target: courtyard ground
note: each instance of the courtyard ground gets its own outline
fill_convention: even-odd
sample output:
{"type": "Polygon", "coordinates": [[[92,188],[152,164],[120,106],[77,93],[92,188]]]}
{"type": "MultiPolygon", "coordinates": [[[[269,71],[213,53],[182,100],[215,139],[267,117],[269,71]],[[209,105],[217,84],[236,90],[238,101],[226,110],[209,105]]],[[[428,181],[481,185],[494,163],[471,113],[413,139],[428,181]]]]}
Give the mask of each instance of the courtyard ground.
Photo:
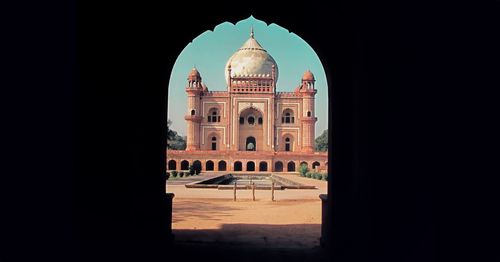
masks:
{"type": "Polygon", "coordinates": [[[237,190],[237,201],[233,201],[233,190],[204,189],[186,188],[184,184],[217,175],[213,173],[201,174],[203,175],[179,179],[169,179],[167,183],[167,191],[175,194],[173,201],[173,231],[177,243],[191,243],[208,244],[213,243],[237,246],[249,246],[262,248],[307,249],[316,248],[319,244],[321,225],[321,202],[318,196],[327,192],[327,182],[308,178],[303,178],[297,175],[285,175],[288,179],[307,185],[314,185],[318,189],[297,189],[275,190],[275,201],[271,201],[271,190],[256,190],[256,201],[252,201],[252,190],[237,190]]]}

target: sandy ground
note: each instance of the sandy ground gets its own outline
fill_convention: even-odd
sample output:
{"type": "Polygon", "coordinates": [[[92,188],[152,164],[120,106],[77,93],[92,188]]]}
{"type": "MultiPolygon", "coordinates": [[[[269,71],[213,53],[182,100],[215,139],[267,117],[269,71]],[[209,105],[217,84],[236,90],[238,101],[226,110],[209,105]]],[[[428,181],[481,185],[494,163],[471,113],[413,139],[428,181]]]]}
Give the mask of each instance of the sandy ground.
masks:
{"type": "Polygon", "coordinates": [[[271,190],[256,190],[256,201],[252,201],[252,190],[237,190],[237,201],[233,201],[233,190],[203,189],[188,189],[183,184],[211,176],[207,174],[186,179],[169,180],[167,184],[167,191],[175,194],[173,210],[173,230],[177,241],[205,243],[222,243],[238,245],[244,245],[249,244],[275,248],[312,248],[318,246],[321,226],[321,202],[318,196],[325,193],[327,185],[326,181],[321,181],[289,175],[286,177],[303,184],[314,185],[318,189],[307,189],[299,190],[295,189],[275,190],[275,201],[271,201],[271,190]]]}

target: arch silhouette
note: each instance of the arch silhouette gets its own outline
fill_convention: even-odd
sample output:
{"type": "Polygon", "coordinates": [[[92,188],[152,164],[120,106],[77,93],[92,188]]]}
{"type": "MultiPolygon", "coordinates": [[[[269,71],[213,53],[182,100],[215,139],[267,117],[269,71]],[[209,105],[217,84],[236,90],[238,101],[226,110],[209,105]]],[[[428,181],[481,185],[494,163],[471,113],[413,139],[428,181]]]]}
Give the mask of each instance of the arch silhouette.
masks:
{"type": "Polygon", "coordinates": [[[177,167],[176,163],[177,164],[175,160],[171,160],[169,161],[168,162],[168,170],[176,170],[176,165],[177,167]]]}
{"type": "Polygon", "coordinates": [[[238,161],[234,162],[234,171],[242,171],[242,162],[238,161]]]}
{"type": "Polygon", "coordinates": [[[181,160],[181,170],[188,170],[189,168],[189,162],[187,160],[183,160],[182,162],[181,160]]]}
{"type": "Polygon", "coordinates": [[[275,161],[275,166],[274,171],[277,172],[283,172],[283,163],[281,161],[277,161],[276,163],[275,161]]]}
{"type": "Polygon", "coordinates": [[[247,163],[247,167],[246,171],[255,171],[255,162],[251,161],[250,161],[248,162],[247,163]]]}
{"type": "Polygon", "coordinates": [[[211,160],[210,160],[206,162],[206,165],[205,170],[208,171],[213,171],[214,169],[214,162],[211,160]]]}
{"type": "Polygon", "coordinates": [[[218,162],[218,170],[221,171],[226,171],[227,165],[227,163],[223,160],[222,160],[218,162]]]}
{"type": "Polygon", "coordinates": [[[259,171],[267,171],[267,162],[263,161],[262,160],[259,164],[259,171]]]}

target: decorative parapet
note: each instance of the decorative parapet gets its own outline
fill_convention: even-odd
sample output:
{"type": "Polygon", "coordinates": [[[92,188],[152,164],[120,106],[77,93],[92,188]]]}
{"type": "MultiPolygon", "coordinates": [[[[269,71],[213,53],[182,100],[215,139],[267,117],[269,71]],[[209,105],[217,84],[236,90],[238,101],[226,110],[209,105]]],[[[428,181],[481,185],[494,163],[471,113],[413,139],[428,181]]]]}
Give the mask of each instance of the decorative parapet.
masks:
{"type": "Polygon", "coordinates": [[[295,98],[302,97],[302,94],[294,92],[277,92],[276,95],[277,98],[295,98]]]}
{"type": "Polygon", "coordinates": [[[204,96],[213,97],[228,97],[229,93],[226,91],[208,91],[203,93],[204,96]]]}
{"type": "Polygon", "coordinates": [[[312,153],[304,152],[295,152],[279,151],[275,152],[263,151],[242,151],[220,150],[215,151],[211,150],[197,150],[193,151],[179,150],[167,150],[167,155],[176,156],[200,156],[205,157],[208,155],[216,155],[221,157],[225,156],[230,155],[234,157],[254,157],[256,156],[260,158],[265,157],[281,157],[279,156],[288,157],[301,157],[305,158],[310,157],[327,157],[329,152],[310,152],[312,153]]]}

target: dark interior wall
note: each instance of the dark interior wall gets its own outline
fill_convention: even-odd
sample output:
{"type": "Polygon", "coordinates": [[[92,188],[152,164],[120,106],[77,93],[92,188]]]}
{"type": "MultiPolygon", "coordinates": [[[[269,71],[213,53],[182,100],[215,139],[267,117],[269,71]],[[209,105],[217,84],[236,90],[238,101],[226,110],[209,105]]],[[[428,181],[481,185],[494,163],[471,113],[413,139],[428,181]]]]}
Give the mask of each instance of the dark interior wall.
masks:
{"type": "MultiPolygon", "coordinates": [[[[6,200],[6,227],[2,232],[5,261],[21,261],[50,259],[54,261],[145,261],[165,254],[162,240],[165,214],[163,199],[165,162],[166,98],[169,74],[177,56],[187,43],[199,34],[224,21],[236,22],[251,15],[258,19],[279,24],[305,39],[318,54],[327,72],[331,97],[329,126],[333,148],[329,155],[332,174],[329,186],[331,201],[333,244],[330,249],[338,261],[422,261],[447,260],[455,248],[448,248],[436,234],[435,211],[442,208],[435,200],[435,189],[447,190],[436,185],[445,171],[439,164],[447,159],[444,146],[455,133],[441,130],[453,120],[451,89],[466,85],[487,84],[487,77],[473,78],[474,69],[464,71],[461,62],[485,55],[479,47],[475,56],[463,55],[465,38],[457,37],[474,30],[476,37],[489,36],[488,31],[471,27],[467,16],[449,15],[449,6],[422,6],[371,1],[335,1],[327,6],[319,1],[278,5],[270,2],[249,4],[177,2],[175,6],[169,3],[92,3],[81,1],[19,8],[26,17],[17,18],[10,30],[22,51],[7,57],[11,68],[22,68],[18,74],[10,74],[16,84],[6,88],[20,99],[21,103],[2,103],[10,121],[4,130],[12,130],[4,147],[16,160],[8,160],[5,166],[13,169],[5,177],[22,185],[6,200]],[[440,251],[448,256],[435,259],[440,251]]],[[[494,24],[499,20],[484,16],[475,23],[494,24]]],[[[495,46],[492,38],[485,37],[482,46],[495,46]]],[[[450,219],[446,225],[458,225],[450,219]]],[[[167,255],[162,261],[172,260],[167,255]]]]}
{"type": "Polygon", "coordinates": [[[393,258],[427,260],[432,256],[429,244],[414,244],[432,238],[429,206],[417,206],[415,198],[425,202],[425,190],[412,182],[412,170],[405,169],[401,140],[406,140],[402,126],[400,92],[403,87],[400,77],[401,66],[400,19],[389,4],[364,4],[359,6],[345,1],[326,7],[318,3],[309,10],[301,5],[246,5],[220,4],[214,9],[211,2],[173,6],[164,5],[128,4],[99,6],[80,3],[78,24],[79,92],[79,115],[78,128],[79,142],[78,197],[77,219],[83,246],[91,250],[138,249],[140,254],[154,255],[163,228],[162,185],[161,175],[164,170],[164,151],[167,83],[170,71],[179,53],[194,37],[224,21],[236,22],[251,15],[269,23],[276,23],[299,35],[309,43],[318,54],[327,72],[332,98],[330,127],[334,149],[330,153],[333,174],[329,189],[331,193],[333,249],[338,259],[368,260],[393,258]],[[381,11],[374,15],[373,10],[381,11]]]}

